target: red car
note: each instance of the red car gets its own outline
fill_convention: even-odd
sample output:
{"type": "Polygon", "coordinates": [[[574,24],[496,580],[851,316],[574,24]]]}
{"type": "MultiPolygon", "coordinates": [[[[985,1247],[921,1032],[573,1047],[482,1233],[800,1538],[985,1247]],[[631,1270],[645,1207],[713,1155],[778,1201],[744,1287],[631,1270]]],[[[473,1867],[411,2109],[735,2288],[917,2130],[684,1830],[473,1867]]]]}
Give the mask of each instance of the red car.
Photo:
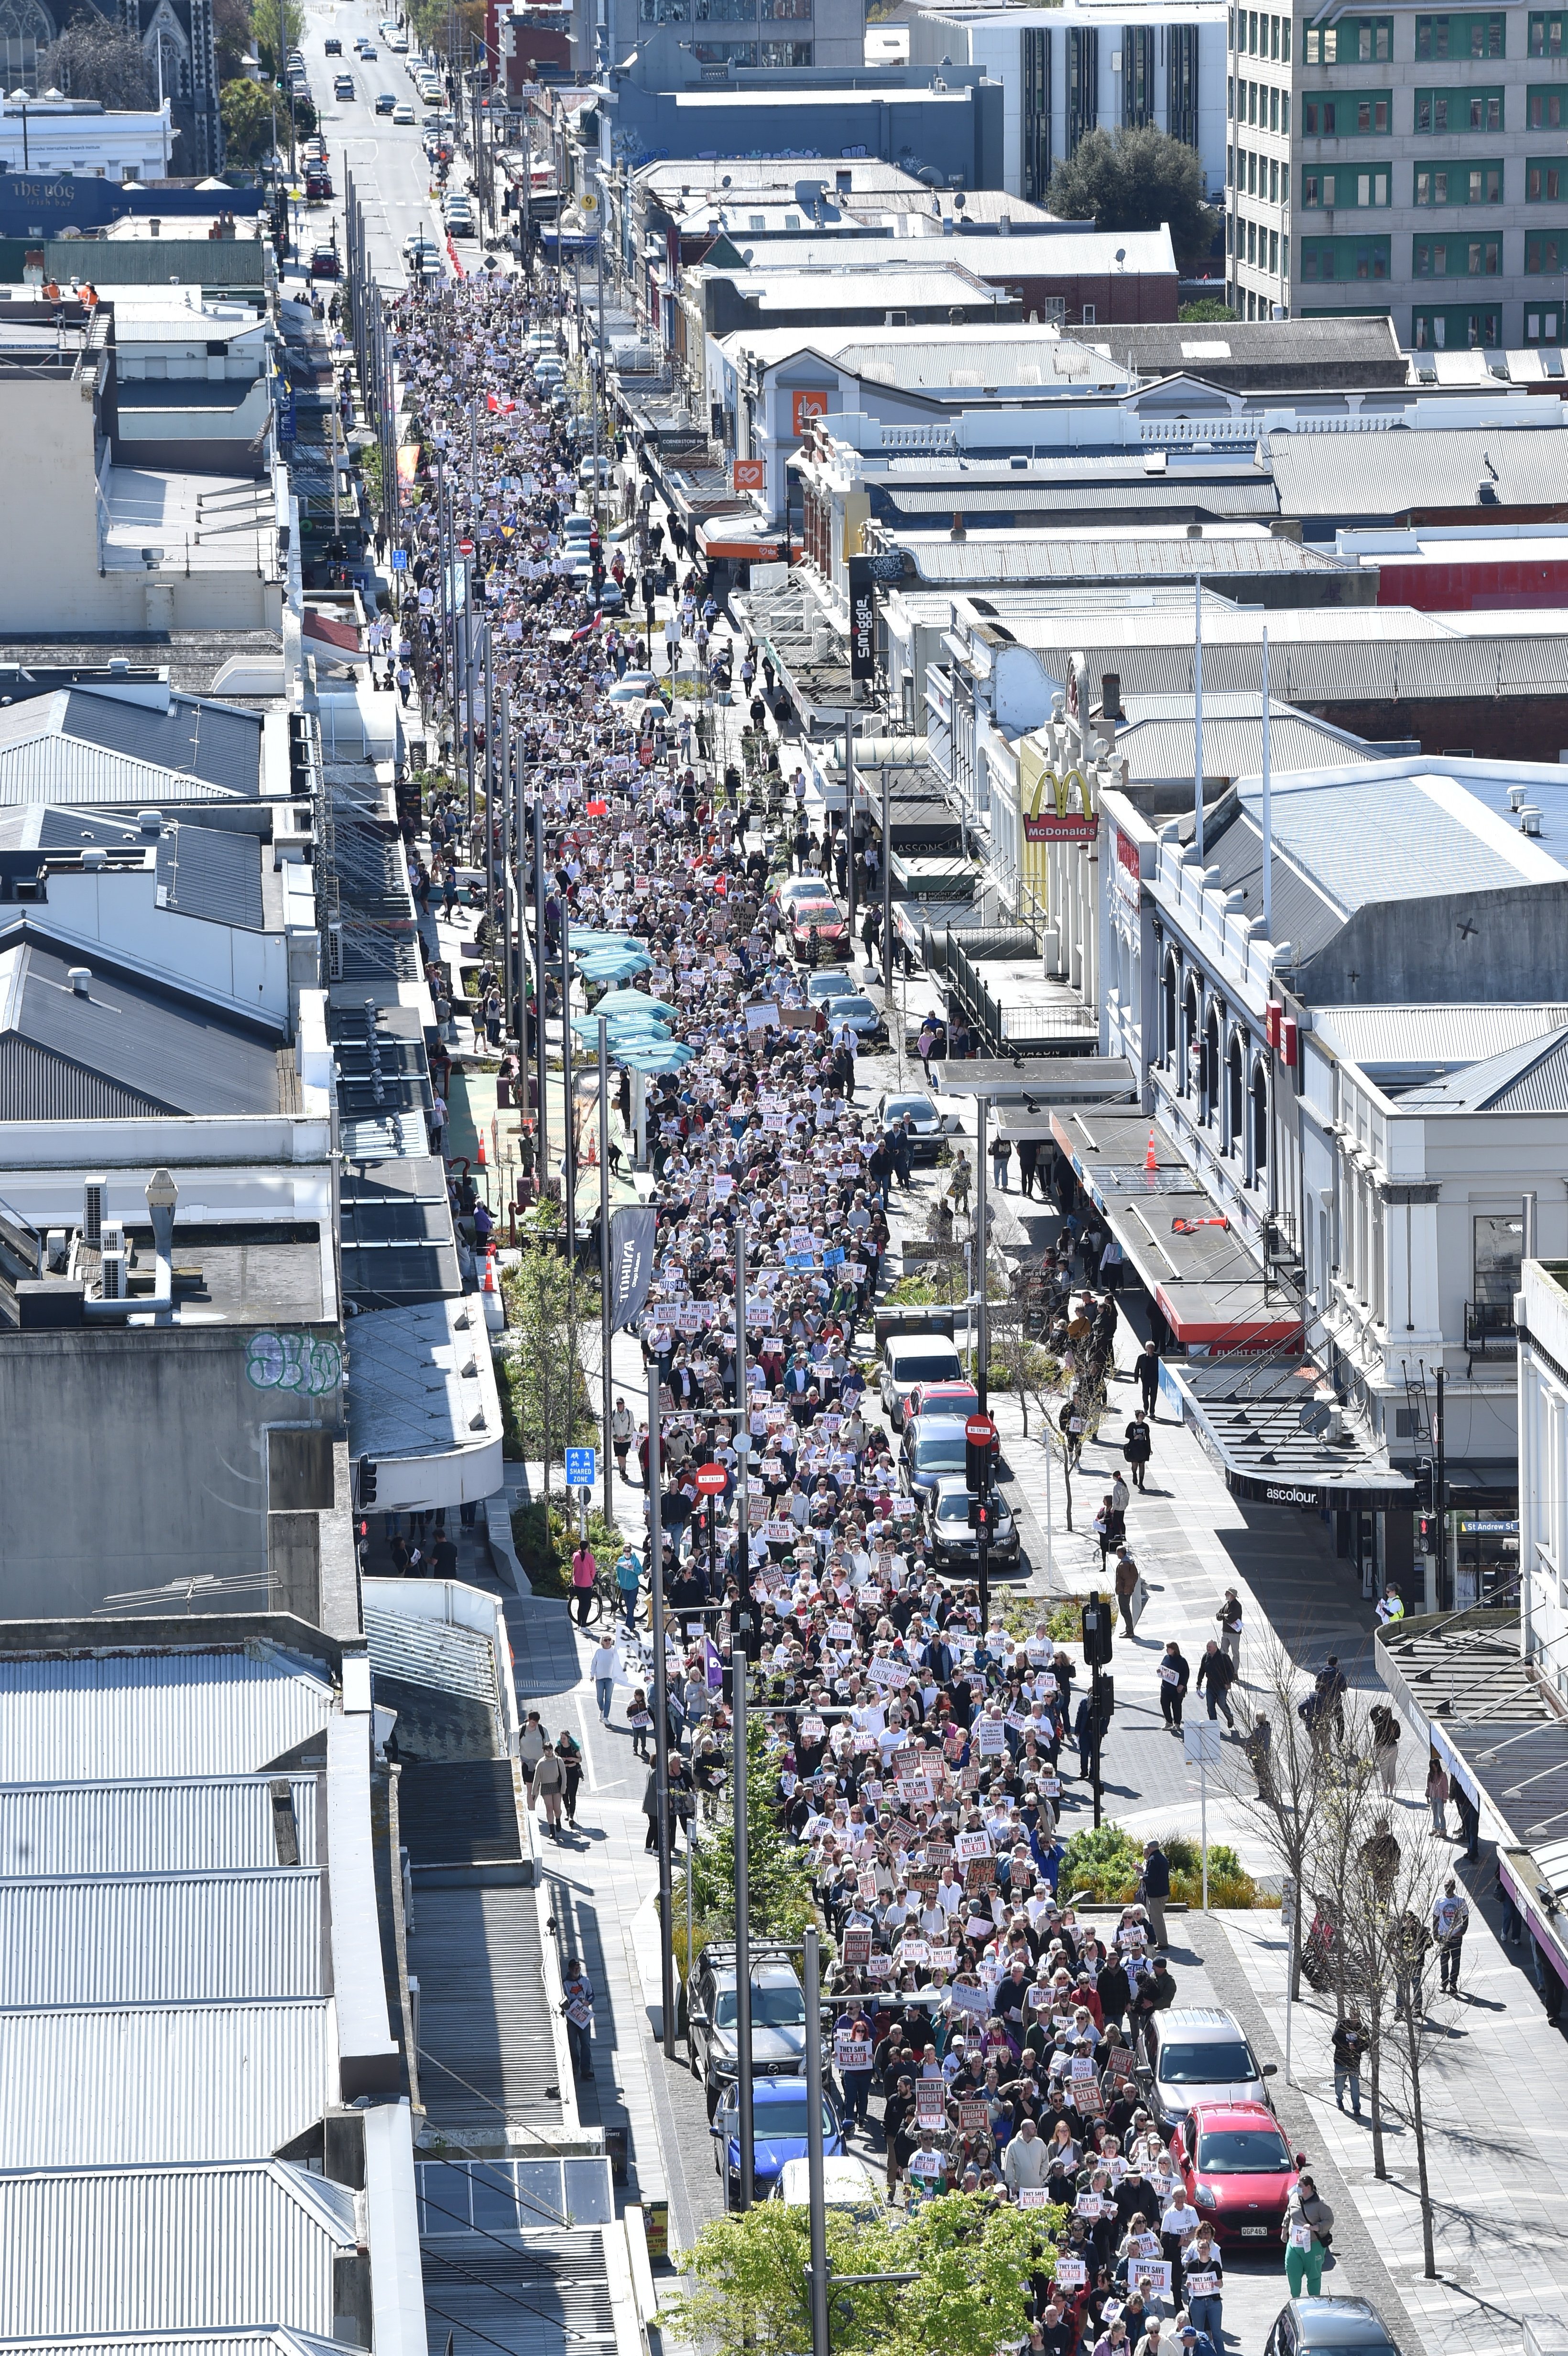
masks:
{"type": "Polygon", "coordinates": [[[1222,2247],[1238,2247],[1252,2241],[1275,2246],[1286,2201],[1306,2156],[1293,2153],[1274,2113],[1259,2103],[1199,2104],[1188,2113],[1169,2146],[1199,2217],[1211,2223],[1222,2247]]]}
{"type": "Polygon", "coordinates": [[[945,1381],[917,1384],[909,1395],[905,1414],[912,1418],[924,1414],[965,1419],[979,1412],[978,1394],[974,1386],[966,1382],[945,1381]]]}
{"type": "Polygon", "coordinates": [[[827,896],[819,900],[797,899],[789,909],[787,918],[790,944],[795,958],[808,961],[824,951],[832,951],[846,937],[848,929],[844,915],[836,901],[827,896]]]}

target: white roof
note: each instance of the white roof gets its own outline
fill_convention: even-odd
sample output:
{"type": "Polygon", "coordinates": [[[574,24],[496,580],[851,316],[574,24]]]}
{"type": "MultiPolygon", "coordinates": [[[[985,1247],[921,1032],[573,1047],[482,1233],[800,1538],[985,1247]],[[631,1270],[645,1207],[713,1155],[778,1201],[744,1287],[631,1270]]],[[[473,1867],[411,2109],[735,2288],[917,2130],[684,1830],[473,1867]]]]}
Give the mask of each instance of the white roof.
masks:
{"type": "Polygon", "coordinates": [[[334,2336],[336,2258],[356,2247],[356,2205],[352,2191],[284,2162],[266,2160],[247,2164],[53,2170],[0,2176],[0,2244],[7,2254],[0,2287],[0,2341],[286,2326],[325,2340],[334,2336]]]}
{"type": "Polygon", "coordinates": [[[196,571],[258,571],[270,575],[276,532],[272,488],[270,480],[190,474],[113,464],[103,472],[101,498],[101,560],[105,571],[148,571],[147,552],[162,562],[196,571]]]}
{"type": "Polygon", "coordinates": [[[320,1869],[273,1866],[238,1873],[208,1872],[0,1881],[0,2008],[318,1997],[323,1994],[320,1869]]]}
{"type": "Polygon", "coordinates": [[[8,1783],[250,1773],[325,1731],[334,1704],[334,1687],[319,1671],[261,1641],[251,1645],[66,1657],[0,1658],[0,1778],[8,1783]]]}
{"type": "MultiPolygon", "coordinates": [[[[278,1864],[272,1779],[260,1776],[191,1780],[0,1786],[0,1877],[29,1877],[268,1868],[278,1864]]],[[[316,1864],[316,1778],[308,1774],[286,1777],[302,1865],[316,1864]]]]}
{"type": "Polygon", "coordinates": [[[488,1339],[475,1296],[363,1313],[353,1321],[349,1425],[351,1455],[378,1461],[471,1454],[501,1444],[501,1416],[488,1339]]]}
{"type": "Polygon", "coordinates": [[[1533,1004],[1435,1005],[1331,1005],[1313,1009],[1313,1033],[1333,1055],[1363,1067],[1439,1068],[1453,1070],[1523,1045],[1568,1023],[1568,1004],[1544,1001],[1533,1004]]]}
{"type": "Polygon", "coordinates": [[[325,1998],[270,2003],[56,2008],[0,2013],[0,2169],[236,2160],[270,2153],[313,2127],[337,2094],[332,2008],[325,1998]]]}
{"type": "MultiPolygon", "coordinates": [[[[1089,225],[974,236],[945,235],[935,221],[927,221],[928,233],[837,239],[830,231],[768,239],[748,250],[743,223],[727,223],[722,232],[738,252],[750,253],[752,269],[758,278],[827,269],[853,276],[890,270],[901,273],[951,263],[987,280],[1082,274],[1177,274],[1169,230],[1102,231],[1089,225]]],[[[698,266],[711,274],[741,283],[739,273],[721,260],[709,258],[698,266]]]]}

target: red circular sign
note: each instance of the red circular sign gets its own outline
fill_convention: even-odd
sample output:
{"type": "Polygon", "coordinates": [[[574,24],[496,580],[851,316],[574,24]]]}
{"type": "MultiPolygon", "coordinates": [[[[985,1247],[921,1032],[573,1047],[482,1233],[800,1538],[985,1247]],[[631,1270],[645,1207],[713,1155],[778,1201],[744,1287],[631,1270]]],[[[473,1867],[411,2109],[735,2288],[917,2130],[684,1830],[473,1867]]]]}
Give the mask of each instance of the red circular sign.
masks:
{"type": "Polygon", "coordinates": [[[725,1487],[728,1477],[724,1467],[717,1462],[709,1462],[698,1468],[695,1478],[699,1494],[706,1495],[721,1494],[725,1487]]]}
{"type": "Polygon", "coordinates": [[[965,1429],[966,1440],[976,1445],[989,1445],[996,1438],[996,1428],[993,1421],[987,1415],[976,1414],[966,1419],[965,1429]]]}
{"type": "Polygon", "coordinates": [[[474,552],[474,542],[470,540],[465,539],[460,541],[457,544],[459,554],[464,557],[470,556],[474,552]]]}

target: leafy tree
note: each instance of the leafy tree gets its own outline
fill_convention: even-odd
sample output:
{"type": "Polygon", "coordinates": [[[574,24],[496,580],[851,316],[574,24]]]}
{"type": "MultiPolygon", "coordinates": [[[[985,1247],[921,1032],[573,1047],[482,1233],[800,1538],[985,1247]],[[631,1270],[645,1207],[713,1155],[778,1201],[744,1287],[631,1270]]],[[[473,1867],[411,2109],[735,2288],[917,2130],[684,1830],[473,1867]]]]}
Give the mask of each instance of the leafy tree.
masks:
{"type": "Polygon", "coordinates": [[[250,30],[262,65],[276,79],[281,76],[287,50],[302,47],[304,26],[304,11],[299,0],[251,0],[249,14],[250,30]]]}
{"type": "Polygon", "coordinates": [[[1216,298],[1205,298],[1181,305],[1179,311],[1179,320],[1182,323],[1235,323],[1238,315],[1223,302],[1216,298]]]}
{"type": "MultiPolygon", "coordinates": [[[[827,2212],[828,2267],[843,2274],[913,2274],[911,2283],[860,2284],[831,2303],[834,2356],[994,2356],[998,2346],[1028,2337],[1025,2300],[1052,2258],[1065,2211],[1000,2206],[964,2194],[948,2194],[923,2203],[912,2215],[827,2212]]],[[[732,2356],[795,2356],[810,2345],[809,2222],[806,2209],[767,2201],[705,2226],[689,2262],[696,2286],[666,2309],[675,2334],[732,2356]]]]}
{"type": "MultiPolygon", "coordinates": [[[[747,1846],[749,1918],[753,1936],[797,1939],[815,1918],[808,1855],[783,1831],[771,1798],[778,1766],[759,1707],[748,1718],[747,1846]]],[[[713,1828],[703,1827],[699,1843],[689,1861],[694,1923],[709,1937],[734,1936],[735,1866],[732,1809],[713,1828]]],[[[685,1883],[679,1878],[675,1895],[675,1918],[684,1925],[685,1883]]]]}
{"type": "Polygon", "coordinates": [[[1097,228],[1106,231],[1157,229],[1162,222],[1168,223],[1179,265],[1196,262],[1209,253],[1220,217],[1205,201],[1205,179],[1200,158],[1189,145],[1151,124],[1136,128],[1120,127],[1113,134],[1097,128],[1082,140],[1074,155],[1057,166],[1048,187],[1047,203],[1051,212],[1065,219],[1093,220],[1097,228]]]}
{"type": "Polygon", "coordinates": [[[549,1499],[551,1465],[563,1460],[567,1445],[593,1439],[599,1430],[588,1397],[583,1370],[583,1340],[598,1331],[598,1296],[575,1283],[564,1253],[538,1229],[525,1242],[517,1262],[503,1278],[507,1316],[507,1333],[496,1360],[512,1427],[508,1434],[524,1460],[543,1462],[543,1496],[549,1499]]]}
{"type": "Polygon", "coordinates": [[[223,82],[220,92],[220,112],[227,155],[234,164],[256,165],[272,151],[274,125],[273,101],[270,92],[248,79],[240,78],[223,82]]]}
{"type": "Polygon", "coordinates": [[[72,99],[99,101],[105,108],[135,110],[155,103],[155,81],[153,68],[138,38],[110,19],[89,11],[67,27],[41,56],[38,62],[39,89],[57,88],[72,99]]]}
{"type": "Polygon", "coordinates": [[[214,42],[220,84],[242,76],[243,61],[251,48],[251,14],[248,0],[214,0],[213,12],[214,42]]]}

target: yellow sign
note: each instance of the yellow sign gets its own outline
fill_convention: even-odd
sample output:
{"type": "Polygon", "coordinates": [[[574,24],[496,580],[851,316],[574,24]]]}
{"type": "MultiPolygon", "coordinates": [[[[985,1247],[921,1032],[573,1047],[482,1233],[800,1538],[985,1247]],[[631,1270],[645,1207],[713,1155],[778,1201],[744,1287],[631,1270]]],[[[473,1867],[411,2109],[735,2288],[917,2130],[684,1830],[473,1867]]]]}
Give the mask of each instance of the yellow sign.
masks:
{"type": "Polygon", "coordinates": [[[1051,905],[1049,862],[1052,844],[1092,846],[1098,838],[1098,823],[1091,779],[1083,768],[1075,766],[1060,771],[1050,765],[1049,744],[1027,737],[1018,746],[1020,828],[1023,839],[1020,860],[1023,878],[1040,908],[1051,905]]]}

